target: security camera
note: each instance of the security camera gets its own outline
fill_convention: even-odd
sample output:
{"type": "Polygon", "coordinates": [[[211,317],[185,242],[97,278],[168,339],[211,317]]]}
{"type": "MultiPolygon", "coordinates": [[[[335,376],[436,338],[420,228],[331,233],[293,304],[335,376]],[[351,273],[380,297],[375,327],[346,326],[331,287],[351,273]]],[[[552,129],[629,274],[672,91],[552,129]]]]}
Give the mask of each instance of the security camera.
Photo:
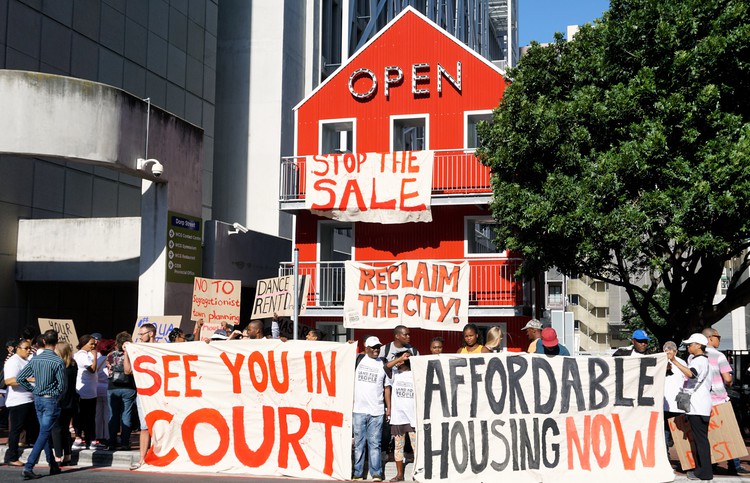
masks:
{"type": "Polygon", "coordinates": [[[137,158],[137,169],[144,171],[150,166],[151,172],[155,177],[160,177],[164,170],[164,166],[156,159],[149,159],[137,158]]]}
{"type": "Polygon", "coordinates": [[[239,232],[246,233],[249,231],[248,228],[245,227],[239,223],[236,222],[232,225],[235,230],[236,230],[235,233],[239,232]]]}

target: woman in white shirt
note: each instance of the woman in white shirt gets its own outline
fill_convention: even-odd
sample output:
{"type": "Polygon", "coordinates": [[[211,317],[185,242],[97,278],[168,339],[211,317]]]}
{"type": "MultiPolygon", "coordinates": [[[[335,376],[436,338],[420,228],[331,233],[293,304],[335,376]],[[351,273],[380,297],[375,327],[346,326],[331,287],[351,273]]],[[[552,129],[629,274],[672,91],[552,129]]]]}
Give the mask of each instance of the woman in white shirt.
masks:
{"type": "Polygon", "coordinates": [[[668,353],[669,359],[673,366],[683,373],[687,378],[684,389],[691,394],[690,401],[690,408],[686,415],[692,431],[696,449],[694,454],[695,466],[694,471],[687,471],[687,479],[707,481],[712,480],[713,474],[711,460],[711,450],[708,438],[708,427],[712,405],[710,392],[711,382],[708,378],[710,371],[708,359],[705,353],[708,342],[707,338],[699,333],[695,333],[682,342],[690,354],[687,367],[679,362],[674,353],[668,353]]]}
{"type": "Polygon", "coordinates": [[[73,449],[80,449],[89,448],[96,437],[95,432],[95,424],[98,378],[98,355],[95,349],[97,340],[88,334],[79,337],[78,352],[73,356],[78,368],[76,383],[76,390],[79,396],[79,419],[80,431],[79,436],[73,445],[73,449]]]}
{"type": "Polygon", "coordinates": [[[9,411],[10,427],[8,439],[8,448],[5,454],[5,462],[11,466],[24,466],[19,460],[20,454],[18,446],[21,432],[25,430],[27,443],[32,445],[36,438],[39,430],[39,426],[33,400],[33,394],[16,383],[16,376],[28,363],[31,352],[31,345],[29,340],[21,339],[16,343],[15,352],[4,364],[4,376],[8,391],[6,402],[9,411]]]}

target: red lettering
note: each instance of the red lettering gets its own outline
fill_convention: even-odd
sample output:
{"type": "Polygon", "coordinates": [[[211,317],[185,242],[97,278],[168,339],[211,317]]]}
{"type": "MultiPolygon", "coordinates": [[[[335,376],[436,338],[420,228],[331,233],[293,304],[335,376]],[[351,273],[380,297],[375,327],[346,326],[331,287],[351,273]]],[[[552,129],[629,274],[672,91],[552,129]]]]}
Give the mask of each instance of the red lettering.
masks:
{"type": "Polygon", "coordinates": [[[611,425],[608,419],[603,414],[598,414],[594,416],[591,429],[592,437],[592,445],[594,455],[600,468],[608,467],[611,455],[611,444],[612,436],[611,425]],[[604,453],[601,452],[603,440],[605,447],[604,453]]]}
{"type": "Polygon", "coordinates": [[[144,364],[156,364],[156,360],[150,356],[144,355],[136,358],[133,363],[133,368],[136,372],[148,374],[152,378],[153,382],[150,386],[142,387],[137,387],[137,393],[146,396],[151,396],[158,392],[161,386],[161,378],[158,373],[145,367],[144,364]]]}
{"type": "Polygon", "coordinates": [[[233,390],[234,394],[241,394],[241,386],[239,372],[245,357],[243,354],[237,354],[235,359],[235,363],[233,363],[229,360],[229,356],[225,352],[221,352],[220,355],[221,360],[225,363],[225,365],[229,370],[232,376],[233,390]]]}
{"type": "Polygon", "coordinates": [[[271,453],[275,439],[275,420],[273,407],[263,406],[263,441],[257,450],[251,450],[248,445],[245,435],[244,412],[244,407],[237,406],[233,408],[233,421],[234,445],[235,453],[239,461],[244,465],[248,467],[254,468],[262,466],[268,459],[271,453]]]}
{"type": "Polygon", "coordinates": [[[372,187],[370,209],[385,209],[394,210],[396,207],[396,199],[387,200],[380,203],[377,199],[376,179],[374,177],[372,180],[372,187]]]}
{"type": "Polygon", "coordinates": [[[248,368],[252,384],[258,392],[265,392],[268,384],[268,371],[265,360],[262,354],[256,351],[251,353],[248,357],[248,368]],[[260,369],[261,375],[259,380],[254,368],[253,365],[257,365],[260,369]]]}
{"type": "Polygon", "coordinates": [[[332,210],[335,205],[336,195],[333,189],[329,188],[323,185],[330,185],[334,187],[336,186],[336,181],[329,179],[320,179],[314,182],[314,190],[319,192],[323,191],[327,193],[329,197],[327,202],[324,204],[320,204],[314,203],[311,205],[311,209],[316,210],[332,210]]]}
{"type": "Polygon", "coordinates": [[[643,444],[641,431],[636,431],[633,437],[633,449],[628,455],[626,442],[618,414],[611,414],[617,435],[619,445],[622,459],[625,470],[634,470],[637,456],[639,454],[645,467],[654,467],[655,463],[655,451],[654,444],[656,428],[659,412],[652,411],[649,423],[648,432],[646,436],[646,442],[647,448],[644,456],[643,444]]]}
{"type": "Polygon", "coordinates": [[[336,352],[332,351],[330,353],[331,358],[328,365],[330,368],[330,374],[326,373],[326,364],[323,358],[323,353],[319,352],[316,352],[317,373],[317,392],[319,395],[322,391],[322,382],[325,382],[327,394],[332,397],[336,397],[336,352]]]}
{"type": "Polygon", "coordinates": [[[192,361],[198,361],[198,355],[183,355],[183,361],[185,373],[185,397],[201,397],[203,392],[199,389],[192,389],[192,380],[197,374],[195,371],[191,370],[190,363],[192,361]]]}
{"type": "Polygon", "coordinates": [[[315,155],[317,156],[313,156],[313,161],[323,165],[323,171],[317,171],[313,170],[312,173],[317,176],[326,176],[329,170],[328,160],[326,156],[319,156],[315,155]]]}
{"type": "Polygon", "coordinates": [[[331,476],[333,471],[332,467],[334,455],[333,451],[332,432],[332,427],[342,427],[343,423],[343,414],[339,412],[330,411],[318,409],[314,409],[311,411],[312,421],[316,423],[323,423],[325,428],[325,449],[324,466],[323,471],[326,475],[331,476]]]}
{"type": "Polygon", "coordinates": [[[273,351],[268,352],[268,363],[270,367],[270,377],[273,388],[279,395],[287,392],[289,388],[289,375],[287,358],[288,352],[284,350],[281,354],[281,363],[282,367],[283,381],[279,379],[274,358],[276,353],[273,351]]]}
{"type": "Polygon", "coordinates": [[[346,211],[349,203],[349,199],[353,193],[356,200],[356,205],[360,211],[367,211],[367,206],[366,206],[360,189],[357,180],[353,179],[349,179],[346,184],[339,207],[340,211],[346,211]]]}
{"type": "MultiPolygon", "coordinates": [[[[154,448],[152,446],[148,451],[144,459],[145,462],[154,466],[163,467],[168,465],[174,461],[178,457],[178,453],[173,447],[165,456],[159,456],[154,452],[154,448]]],[[[161,410],[154,410],[147,414],[145,418],[149,432],[153,433],[154,424],[158,421],[166,421],[167,423],[171,423],[173,419],[173,415],[167,411],[161,410]]]]}
{"type": "Polygon", "coordinates": [[[575,449],[582,469],[587,470],[591,470],[590,461],[590,449],[591,445],[590,440],[590,424],[591,416],[587,414],[584,418],[584,426],[583,443],[581,444],[575,423],[574,417],[566,417],[566,427],[568,454],[568,469],[573,470],[574,466],[573,458],[574,456],[573,449],[575,449]]]}
{"type": "Polygon", "coordinates": [[[303,470],[309,466],[309,462],[301,446],[300,441],[307,431],[309,427],[309,420],[307,412],[302,409],[290,407],[278,407],[279,419],[279,428],[280,434],[278,463],[281,468],[288,468],[288,463],[289,447],[293,450],[301,468],[303,470]],[[296,416],[299,420],[299,429],[294,433],[289,433],[289,426],[287,420],[287,416],[296,416]]]}
{"type": "Polygon", "coordinates": [[[218,463],[225,456],[229,446],[229,428],[227,422],[218,410],[211,408],[203,408],[193,412],[186,417],[181,428],[183,442],[188,456],[193,463],[200,466],[212,466],[218,463]],[[197,426],[202,423],[212,425],[217,431],[219,435],[219,445],[213,452],[207,455],[203,455],[198,451],[195,439],[195,431],[197,426]]]}
{"type": "Polygon", "coordinates": [[[180,355],[164,355],[162,359],[164,370],[164,397],[179,397],[181,392],[174,390],[170,390],[168,386],[169,380],[178,376],[179,376],[179,373],[170,371],[168,366],[173,362],[179,361],[180,355]]]}
{"type": "Polygon", "coordinates": [[[406,206],[406,201],[412,198],[416,198],[419,196],[419,192],[412,192],[408,193],[405,191],[407,183],[412,183],[418,180],[415,178],[405,178],[401,180],[400,200],[400,204],[399,208],[403,211],[422,211],[426,210],[426,205],[423,203],[418,205],[412,206],[406,206]]]}

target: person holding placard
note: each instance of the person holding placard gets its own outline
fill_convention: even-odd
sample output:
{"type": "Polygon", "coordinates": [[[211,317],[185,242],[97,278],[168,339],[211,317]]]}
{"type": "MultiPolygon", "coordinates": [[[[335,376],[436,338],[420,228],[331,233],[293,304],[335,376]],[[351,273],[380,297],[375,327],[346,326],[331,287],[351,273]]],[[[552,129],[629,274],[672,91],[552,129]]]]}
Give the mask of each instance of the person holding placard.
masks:
{"type": "Polygon", "coordinates": [[[130,341],[132,337],[129,332],[119,332],[116,337],[115,350],[107,356],[107,365],[109,369],[108,386],[107,392],[110,415],[108,424],[109,436],[109,449],[130,450],[130,440],[132,429],[132,412],[135,405],[136,395],[136,388],[133,376],[126,373],[124,360],[126,356],[123,348],[124,344],[130,341]],[[119,443],[117,437],[119,431],[120,435],[119,443]]]}

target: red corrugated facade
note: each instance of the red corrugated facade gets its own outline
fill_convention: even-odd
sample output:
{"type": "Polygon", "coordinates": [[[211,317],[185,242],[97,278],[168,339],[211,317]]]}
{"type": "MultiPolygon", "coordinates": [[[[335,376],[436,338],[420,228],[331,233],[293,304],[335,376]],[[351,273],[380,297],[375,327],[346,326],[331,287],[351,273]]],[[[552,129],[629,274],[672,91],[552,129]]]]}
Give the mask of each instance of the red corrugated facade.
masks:
{"type": "MultiPolygon", "coordinates": [[[[354,145],[356,152],[386,152],[391,150],[391,116],[408,115],[428,115],[428,149],[461,151],[465,145],[465,112],[491,110],[498,105],[507,83],[499,71],[412,9],[408,9],[297,107],[297,156],[320,154],[320,121],[355,118],[354,145]],[[374,95],[366,100],[354,98],[349,89],[350,76],[358,69],[367,69],[377,75],[378,83],[374,95]],[[384,71],[388,66],[399,66],[403,72],[403,83],[391,87],[387,98],[384,92],[384,71]],[[429,81],[422,81],[418,87],[429,89],[429,95],[415,95],[412,91],[412,68],[413,64],[429,64],[418,73],[429,76],[429,81]],[[438,64],[455,78],[459,61],[461,65],[461,90],[457,89],[443,78],[442,92],[438,94],[438,64]]],[[[474,203],[467,197],[464,202],[432,207],[433,222],[390,225],[357,222],[354,227],[354,257],[362,261],[424,259],[460,260],[465,258],[465,217],[489,216],[487,205],[474,203]]],[[[297,213],[295,240],[301,262],[316,262],[318,255],[318,229],[321,218],[303,210],[297,213]]],[[[500,322],[508,325],[508,347],[525,348],[525,338],[519,329],[529,317],[516,316],[493,317],[491,311],[483,310],[481,316],[470,316],[471,322],[489,325],[500,322]]],[[[515,286],[501,295],[495,292],[483,297],[481,290],[472,288],[474,298],[479,304],[490,307],[497,305],[518,307],[524,304],[521,282],[510,280],[515,286]]],[[[461,343],[461,332],[438,333],[412,329],[412,343],[426,353],[431,338],[438,335],[446,338],[446,351],[455,351],[461,343]]],[[[357,331],[354,337],[361,338],[365,334],[377,334],[384,343],[392,339],[390,330],[382,331],[357,331]]],[[[356,92],[367,91],[371,83],[369,78],[360,76],[353,84],[356,92]]],[[[312,327],[317,321],[314,310],[309,310],[302,323],[312,327]]],[[[459,184],[463,175],[460,170],[452,178],[459,184]]],[[[479,189],[489,194],[488,183],[479,189]]]]}

